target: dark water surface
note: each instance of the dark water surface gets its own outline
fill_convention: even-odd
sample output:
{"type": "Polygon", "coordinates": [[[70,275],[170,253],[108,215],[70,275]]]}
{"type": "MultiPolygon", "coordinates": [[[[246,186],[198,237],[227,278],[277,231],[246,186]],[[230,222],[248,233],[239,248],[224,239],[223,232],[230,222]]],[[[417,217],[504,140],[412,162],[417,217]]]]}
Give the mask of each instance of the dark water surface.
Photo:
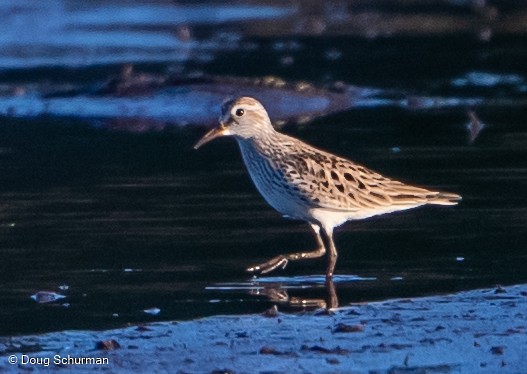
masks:
{"type": "MultiPolygon", "coordinates": [[[[282,253],[312,248],[315,243],[306,223],[284,220],[266,204],[249,181],[234,140],[221,139],[195,152],[191,147],[206,129],[198,126],[164,126],[162,131],[134,133],[108,130],[104,124],[107,118],[69,115],[10,115],[5,112],[0,125],[0,335],[6,335],[68,329],[101,329],[146,321],[194,318],[213,314],[261,312],[274,303],[268,297],[286,291],[290,297],[324,299],[324,260],[289,264],[287,268],[255,280],[242,269],[282,253]],[[68,296],[55,303],[37,304],[30,296],[45,289],[68,296]],[[155,317],[142,311],[153,307],[161,309],[155,317]]],[[[285,79],[323,85],[334,82],[386,90],[380,100],[318,118],[306,124],[289,124],[284,131],[319,147],[358,161],[390,177],[463,195],[463,200],[458,207],[426,207],[344,225],[335,234],[339,255],[336,283],[340,304],[396,297],[409,297],[527,281],[526,220],[527,164],[527,38],[516,34],[503,34],[484,42],[471,34],[403,36],[377,38],[327,33],[321,36],[284,34],[255,36],[248,24],[227,20],[217,21],[221,41],[212,46],[203,41],[212,38],[202,24],[195,27],[197,52],[185,57],[180,67],[183,75],[196,71],[218,76],[260,77],[271,74],[285,79]],[[486,126],[473,143],[468,142],[469,104],[486,126]],[[233,48],[221,49],[221,45],[232,39],[233,48]]],[[[173,65],[172,55],[155,55],[155,62],[148,61],[149,49],[134,49],[145,53],[110,61],[102,57],[85,66],[72,68],[67,47],[41,61],[33,55],[26,67],[23,59],[0,56],[3,100],[11,100],[10,89],[42,87],[43,81],[77,86],[104,81],[120,70],[121,62],[137,62],[142,71],[159,72],[173,65]]],[[[265,8],[254,11],[271,18],[289,14],[290,9],[265,8]]]]}

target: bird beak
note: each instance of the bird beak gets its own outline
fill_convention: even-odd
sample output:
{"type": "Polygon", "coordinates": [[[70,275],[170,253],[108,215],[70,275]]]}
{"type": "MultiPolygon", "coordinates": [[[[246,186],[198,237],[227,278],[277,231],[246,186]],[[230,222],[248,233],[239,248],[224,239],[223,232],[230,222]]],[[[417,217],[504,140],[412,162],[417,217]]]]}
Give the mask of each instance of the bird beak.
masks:
{"type": "Polygon", "coordinates": [[[205,144],[209,142],[218,137],[224,136],[230,134],[229,130],[225,127],[224,123],[220,122],[220,125],[217,127],[208,132],[195,144],[194,149],[197,149],[196,150],[205,144]]]}

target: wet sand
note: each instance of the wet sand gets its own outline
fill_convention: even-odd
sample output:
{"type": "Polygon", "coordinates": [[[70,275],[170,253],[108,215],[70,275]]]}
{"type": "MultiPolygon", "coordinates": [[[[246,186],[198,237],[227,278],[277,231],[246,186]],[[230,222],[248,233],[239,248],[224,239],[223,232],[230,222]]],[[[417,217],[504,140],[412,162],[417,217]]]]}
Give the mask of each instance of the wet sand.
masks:
{"type": "Polygon", "coordinates": [[[448,295],[355,304],[336,309],[328,313],[323,310],[298,314],[268,313],[237,316],[217,316],[182,322],[163,322],[105,331],[67,331],[22,337],[0,338],[0,372],[13,373],[24,369],[36,372],[54,370],[63,372],[65,368],[81,372],[102,371],[108,373],[146,372],[199,373],[524,373],[527,348],[527,284],[501,288],[476,290],[448,295]],[[106,364],[54,364],[55,360],[69,360],[75,358],[108,359],[106,364]],[[31,359],[42,364],[21,364],[31,359]],[[9,364],[8,360],[16,360],[17,364],[9,364]]]}
{"type": "MultiPolygon", "coordinates": [[[[216,125],[222,101],[236,95],[253,95],[262,101],[281,131],[401,181],[461,194],[464,202],[453,209],[426,208],[344,225],[336,237],[339,254],[338,272],[361,278],[338,283],[341,304],[450,293],[502,284],[527,284],[526,230],[527,138],[524,115],[527,101],[526,5],[520,2],[379,0],[357,1],[305,1],[286,4],[272,0],[245,0],[226,5],[216,1],[180,2],[171,0],[86,2],[59,0],[28,2],[5,0],[0,3],[5,29],[0,41],[0,215],[0,335],[22,335],[74,329],[85,330],[118,328],[130,323],[193,319],[216,315],[257,313],[271,306],[267,296],[256,291],[243,269],[283,252],[310,249],[314,240],[305,223],[284,220],[260,197],[247,174],[234,140],[223,140],[196,153],[192,147],[209,126],[216,125]],[[61,305],[40,304],[29,297],[40,291],[54,291],[66,296],[61,305]],[[153,306],[162,310],[156,317],[142,313],[153,306]]],[[[308,278],[324,269],[323,260],[291,265],[271,282],[296,297],[320,297],[321,284],[308,278]]]]}

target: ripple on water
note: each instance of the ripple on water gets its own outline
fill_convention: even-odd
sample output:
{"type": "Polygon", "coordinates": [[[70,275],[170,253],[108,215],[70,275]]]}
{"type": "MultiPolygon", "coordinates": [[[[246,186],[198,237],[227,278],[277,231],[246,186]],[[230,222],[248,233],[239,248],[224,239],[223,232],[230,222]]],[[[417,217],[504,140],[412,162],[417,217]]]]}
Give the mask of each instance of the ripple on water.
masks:
{"type": "MultiPolygon", "coordinates": [[[[271,286],[279,286],[284,289],[315,288],[325,286],[326,280],[325,275],[303,275],[303,276],[281,277],[283,276],[269,277],[255,277],[244,282],[238,282],[218,283],[214,285],[206,287],[206,290],[224,291],[245,290],[252,290],[259,289],[271,286]]],[[[369,281],[376,281],[377,277],[364,277],[356,275],[336,275],[333,279],[334,284],[342,284],[369,281]]]]}

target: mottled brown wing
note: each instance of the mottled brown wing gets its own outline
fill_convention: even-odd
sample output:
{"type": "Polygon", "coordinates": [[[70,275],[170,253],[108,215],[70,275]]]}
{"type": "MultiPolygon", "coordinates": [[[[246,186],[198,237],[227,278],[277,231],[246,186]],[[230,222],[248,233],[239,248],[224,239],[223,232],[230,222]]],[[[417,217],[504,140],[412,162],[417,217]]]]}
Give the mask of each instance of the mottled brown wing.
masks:
{"type": "Polygon", "coordinates": [[[337,210],[373,210],[382,209],[393,206],[404,209],[429,203],[433,204],[452,205],[461,197],[457,195],[430,191],[423,188],[407,185],[401,182],[389,179],[369,169],[350,161],[310,147],[306,147],[299,152],[283,156],[281,161],[285,179],[297,189],[313,206],[337,210]]]}

